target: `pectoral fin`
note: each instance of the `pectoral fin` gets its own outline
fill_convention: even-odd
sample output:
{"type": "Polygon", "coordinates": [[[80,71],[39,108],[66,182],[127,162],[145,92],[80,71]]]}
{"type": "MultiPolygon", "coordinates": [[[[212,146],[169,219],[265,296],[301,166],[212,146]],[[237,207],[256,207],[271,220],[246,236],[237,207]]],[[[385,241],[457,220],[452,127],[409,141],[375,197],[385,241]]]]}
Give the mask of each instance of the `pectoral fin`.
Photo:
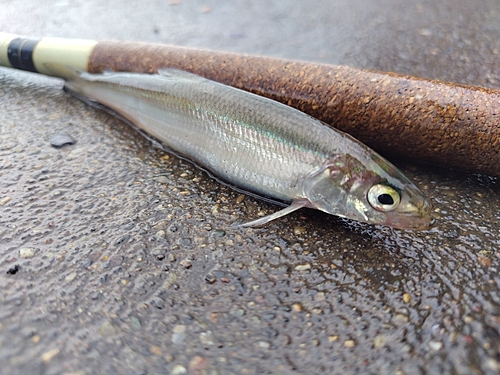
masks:
{"type": "Polygon", "coordinates": [[[303,198],[300,199],[294,200],[291,204],[283,209],[278,211],[274,213],[252,221],[237,226],[240,227],[249,227],[260,226],[265,224],[271,221],[279,218],[289,214],[301,208],[309,206],[310,204],[309,200],[303,198]]]}

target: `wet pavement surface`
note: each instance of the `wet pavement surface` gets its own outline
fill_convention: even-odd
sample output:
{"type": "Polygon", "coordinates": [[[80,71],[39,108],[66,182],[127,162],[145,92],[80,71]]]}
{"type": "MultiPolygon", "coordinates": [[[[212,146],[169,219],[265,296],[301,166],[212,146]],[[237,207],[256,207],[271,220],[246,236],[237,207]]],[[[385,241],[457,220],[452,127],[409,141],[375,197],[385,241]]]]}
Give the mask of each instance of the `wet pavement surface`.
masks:
{"type": "MultiPolygon", "coordinates": [[[[437,225],[429,231],[415,232],[365,225],[304,209],[259,229],[236,229],[230,226],[277,210],[276,206],[242,195],[218,183],[188,163],[162,151],[124,123],[62,92],[62,81],[0,67],[0,374],[211,374],[500,374],[500,181],[496,178],[453,171],[408,161],[390,159],[423,189],[433,202],[437,225]],[[49,142],[63,131],[77,142],[57,149],[49,142]]],[[[403,73],[500,89],[500,4],[496,1],[423,1],[410,3],[395,1],[295,2],[195,1],[111,2],[79,1],[37,2],[0,2],[1,31],[27,35],[150,41],[315,61],[403,73]]]]}

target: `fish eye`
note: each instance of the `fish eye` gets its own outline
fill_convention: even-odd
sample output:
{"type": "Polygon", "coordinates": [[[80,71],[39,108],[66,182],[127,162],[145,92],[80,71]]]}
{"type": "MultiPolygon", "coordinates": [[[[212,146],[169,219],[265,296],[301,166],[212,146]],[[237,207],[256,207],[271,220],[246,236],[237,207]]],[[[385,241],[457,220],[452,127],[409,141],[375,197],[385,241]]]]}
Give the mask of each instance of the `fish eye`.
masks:
{"type": "Polygon", "coordinates": [[[379,211],[385,212],[394,210],[399,205],[400,201],[400,195],[395,189],[390,186],[381,184],[378,184],[371,187],[368,192],[368,201],[372,207],[379,211]]]}

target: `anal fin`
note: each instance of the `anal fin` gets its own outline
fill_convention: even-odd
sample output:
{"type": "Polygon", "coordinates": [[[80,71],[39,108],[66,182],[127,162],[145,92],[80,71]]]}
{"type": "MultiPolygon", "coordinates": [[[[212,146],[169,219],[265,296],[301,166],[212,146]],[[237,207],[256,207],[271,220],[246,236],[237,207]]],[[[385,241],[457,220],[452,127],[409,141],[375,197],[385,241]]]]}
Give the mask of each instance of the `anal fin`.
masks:
{"type": "Polygon", "coordinates": [[[263,217],[246,223],[237,225],[237,227],[251,227],[260,226],[266,224],[271,221],[279,218],[289,214],[304,207],[308,207],[310,204],[309,200],[304,198],[300,199],[293,200],[290,205],[286,207],[281,210],[277,211],[272,214],[263,217]]]}

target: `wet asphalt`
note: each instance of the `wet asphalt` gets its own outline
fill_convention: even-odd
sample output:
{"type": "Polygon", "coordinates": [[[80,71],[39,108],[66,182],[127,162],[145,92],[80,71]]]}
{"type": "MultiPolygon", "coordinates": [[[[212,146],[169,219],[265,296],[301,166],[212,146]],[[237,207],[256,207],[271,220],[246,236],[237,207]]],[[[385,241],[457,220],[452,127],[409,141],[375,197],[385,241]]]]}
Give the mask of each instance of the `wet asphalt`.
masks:
{"type": "MultiPolygon", "coordinates": [[[[391,159],[432,199],[437,223],[430,231],[415,232],[365,225],[304,209],[259,229],[236,229],[230,225],[273,212],[277,207],[234,191],[148,141],[124,123],[62,92],[62,81],[0,67],[0,374],[402,374],[500,374],[500,181],[494,177],[464,173],[412,161],[391,159]],[[50,142],[63,131],[77,142],[57,149],[50,142]]],[[[0,2],[0,23],[2,31],[25,35],[146,41],[348,65],[500,89],[500,2],[491,0],[474,1],[456,0],[405,2],[390,0],[319,1],[311,3],[288,0],[277,2],[235,0],[231,1],[46,1],[0,2]]]]}

